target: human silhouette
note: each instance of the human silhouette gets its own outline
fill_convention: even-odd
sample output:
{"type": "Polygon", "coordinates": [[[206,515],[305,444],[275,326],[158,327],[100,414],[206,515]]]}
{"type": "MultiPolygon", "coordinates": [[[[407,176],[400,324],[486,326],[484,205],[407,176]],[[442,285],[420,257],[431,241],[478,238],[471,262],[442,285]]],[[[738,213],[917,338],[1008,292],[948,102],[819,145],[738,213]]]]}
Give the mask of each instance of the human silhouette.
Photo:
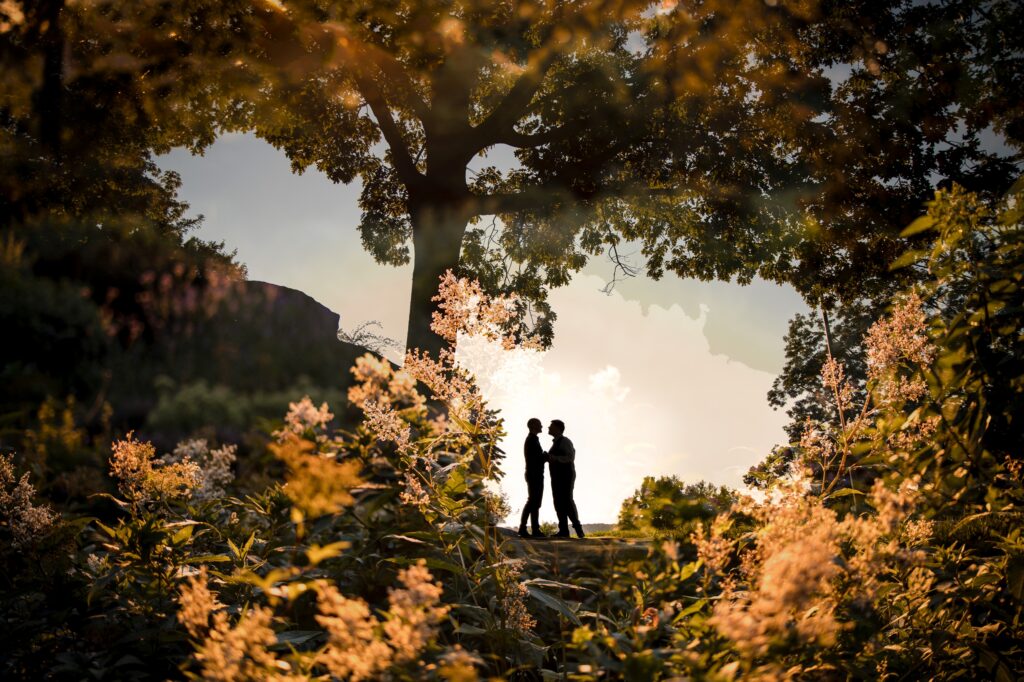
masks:
{"type": "Polygon", "coordinates": [[[528,499],[522,513],[520,526],[518,532],[521,537],[544,537],[539,526],[538,516],[543,497],[544,481],[544,465],[547,459],[539,440],[538,435],[543,429],[541,421],[536,418],[531,418],[527,423],[529,432],[524,443],[525,471],[525,478],[528,489],[528,499]],[[532,532],[527,534],[527,522],[530,517],[532,532]]]}
{"type": "Polygon", "coordinates": [[[560,420],[553,420],[548,427],[548,432],[554,439],[548,454],[553,499],[560,529],[555,537],[569,537],[568,523],[571,522],[578,538],[583,538],[584,534],[573,497],[575,477],[575,450],[571,441],[564,436],[565,424],[560,420]]]}

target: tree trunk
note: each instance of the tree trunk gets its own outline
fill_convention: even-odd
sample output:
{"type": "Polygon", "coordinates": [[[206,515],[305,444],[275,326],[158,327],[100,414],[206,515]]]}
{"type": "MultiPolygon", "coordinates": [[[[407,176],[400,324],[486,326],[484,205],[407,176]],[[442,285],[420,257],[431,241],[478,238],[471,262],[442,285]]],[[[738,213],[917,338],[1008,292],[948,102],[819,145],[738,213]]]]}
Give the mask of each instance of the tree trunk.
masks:
{"type": "Polygon", "coordinates": [[[413,228],[414,258],[414,267],[406,348],[410,350],[417,349],[427,352],[436,359],[441,349],[448,343],[431,330],[432,314],[437,308],[437,302],[431,299],[437,295],[441,276],[449,269],[457,272],[463,237],[470,216],[463,210],[446,204],[427,204],[411,212],[413,228]]]}

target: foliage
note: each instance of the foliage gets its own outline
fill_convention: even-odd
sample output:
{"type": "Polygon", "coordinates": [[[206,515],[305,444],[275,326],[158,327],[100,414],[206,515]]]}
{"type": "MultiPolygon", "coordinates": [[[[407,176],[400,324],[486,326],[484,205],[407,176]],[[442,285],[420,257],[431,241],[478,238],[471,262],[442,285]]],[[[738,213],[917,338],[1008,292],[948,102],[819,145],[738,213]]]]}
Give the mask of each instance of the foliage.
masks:
{"type": "MultiPolygon", "coordinates": [[[[221,130],[250,130],[286,152],[297,172],[315,166],[337,183],[362,179],[360,230],[366,247],[381,264],[415,260],[408,346],[438,352],[443,342],[429,331],[436,279],[450,268],[475,277],[488,292],[519,293],[521,314],[546,344],[554,331],[546,290],[563,284],[593,256],[607,250],[620,273],[638,270],[618,251],[627,241],[639,245],[648,274],[748,280],[755,275],[792,283],[813,303],[881,296],[893,278],[884,268],[907,244],[898,234],[937,183],[957,182],[995,197],[1020,170],[1021,109],[1015,96],[1021,61],[1008,47],[1022,15],[1017,2],[951,0],[871,2],[632,2],[596,0],[565,5],[534,2],[195,2],[180,7],[148,2],[126,9],[107,2],[77,5],[63,29],[70,61],[122,79],[122,89],[105,91],[136,104],[143,114],[125,123],[133,140],[147,138],[156,149],[180,142],[200,150],[221,130]],[[511,147],[516,161],[487,164],[487,155],[511,147]],[[984,143],[989,130],[998,133],[1007,148],[984,143]],[[108,37],[98,47],[88,40],[97,33],[108,37]]],[[[40,18],[31,12],[8,32],[22,50],[38,37],[40,18]]]]}
{"type": "MultiPolygon", "coordinates": [[[[1020,209],[1020,183],[997,210],[959,187],[937,194],[926,215],[908,227],[907,233],[928,233],[933,239],[930,249],[907,252],[896,265],[920,267],[928,274],[921,287],[897,300],[890,315],[872,325],[865,341],[867,382],[860,405],[850,402],[854,392],[840,362],[828,360],[821,380],[832,401],[830,419],[808,424],[792,461],[810,466],[806,492],[781,498],[783,507],[752,507],[750,513],[761,519],[756,562],[743,564],[733,579],[765,591],[772,553],[763,544],[766,533],[791,511],[801,538],[820,537],[819,551],[845,559],[810,592],[793,592],[809,602],[789,605],[806,613],[838,618],[832,623],[797,621],[797,632],[742,634],[745,618],[764,624],[767,607],[759,595],[740,597],[738,610],[716,610],[715,617],[739,642],[759,641],[802,658],[809,663],[856,675],[873,668],[881,675],[925,668],[938,677],[953,676],[967,665],[997,679],[1014,679],[1022,671],[1019,624],[1024,598],[1017,578],[1022,549],[1018,530],[1021,487],[1018,445],[1024,434],[1011,406],[1019,404],[1024,369],[1019,342],[1022,326],[1021,272],[1024,265],[1020,209]],[[836,584],[856,585],[870,593],[833,592],[836,584]],[[785,507],[800,499],[819,500],[806,507],[785,507]],[[863,545],[865,538],[877,543],[874,549],[863,545]],[[814,535],[831,525],[831,534],[814,535]]],[[[735,542],[720,531],[705,542],[705,555],[715,558],[719,573],[735,542]]],[[[779,669],[749,659],[750,673],[768,674],[779,669]]],[[[778,562],[804,559],[779,554],[778,562]]]]}
{"type": "MultiPolygon", "coordinates": [[[[906,255],[932,274],[925,287],[897,297],[890,312],[872,325],[864,342],[867,383],[857,395],[838,360],[828,360],[821,381],[832,404],[787,455],[802,469],[771,469],[759,501],[701,484],[685,486],[675,478],[648,479],[624,507],[646,523],[678,522],[692,498],[723,505],[716,517],[702,511],[691,538],[658,540],[645,556],[624,553],[596,562],[581,540],[579,557],[528,552],[516,559],[494,528],[501,425],[450,351],[439,358],[410,353],[401,370],[369,353],[357,361],[348,398],[365,419],[354,431],[337,430],[328,404],[294,401],[273,437],[274,474],[285,482],[242,495],[224,476],[231,451],[189,442],[158,458],[154,447],[130,438],[115,442],[110,462],[123,494],[97,496],[94,517],[57,519],[6,459],[3,502],[5,675],[134,678],[190,676],[209,678],[464,679],[569,676],[581,680],[690,677],[722,679],[958,677],[975,673],[1010,680],[1024,672],[1021,623],[1020,462],[1011,446],[1021,438],[1015,413],[1022,377],[1019,336],[1022,255],[1017,197],[996,213],[959,188],[938,195],[925,219],[909,228],[935,234],[934,249],[906,255]]],[[[442,285],[436,331],[451,339],[468,331],[515,343],[514,300],[491,300],[470,283],[450,276],[442,285]]],[[[49,429],[38,441],[76,443],[73,426],[49,429]]]]}
{"type": "Polygon", "coordinates": [[[269,450],[284,466],[285,483],[241,497],[223,493],[234,457],[231,448],[210,449],[204,441],[187,442],[159,458],[153,445],[129,437],[114,442],[109,465],[122,495],[104,495],[103,519],[82,518],[63,527],[62,578],[54,589],[51,572],[38,576],[26,568],[46,550],[53,514],[34,505],[27,473],[18,483],[8,460],[4,464],[4,495],[14,485],[4,512],[6,570],[4,622],[12,627],[4,674],[103,675],[125,677],[167,677],[188,660],[185,671],[211,679],[261,679],[285,669],[298,676],[327,671],[344,678],[388,674],[403,679],[471,672],[485,657],[497,670],[506,670],[519,659],[538,656],[515,565],[502,555],[491,524],[502,513],[484,482],[498,480],[500,426],[461,368],[418,355],[422,377],[434,391],[430,408],[412,376],[368,354],[353,369],[352,402],[366,413],[366,423],[352,433],[332,429],[329,408],[305,399],[293,403],[269,450]],[[443,630],[484,641],[471,656],[453,642],[434,644],[443,630]],[[91,633],[108,643],[97,651],[91,633]],[[431,574],[445,576],[443,589],[431,574]]]}
{"type": "Polygon", "coordinates": [[[858,299],[832,310],[824,309],[817,314],[799,313],[790,321],[785,340],[785,363],[782,371],[776,378],[768,395],[768,403],[777,409],[785,408],[790,420],[785,429],[791,441],[798,440],[808,419],[820,421],[828,418],[828,398],[822,395],[821,370],[830,356],[843,363],[846,374],[852,380],[857,400],[863,399],[863,383],[866,379],[867,369],[864,360],[863,340],[869,327],[884,311],[893,290],[881,295],[881,302],[875,302],[867,298],[858,299]],[[828,320],[829,330],[826,335],[824,321],[828,320]]]}
{"type": "MultiPolygon", "coordinates": [[[[1024,388],[1022,188],[994,204],[1020,158],[982,151],[978,139],[991,126],[1012,146],[1020,143],[1019,53],[1006,50],[1021,13],[1011,2],[845,3],[662,3],[495,4],[116,3],[0,3],[0,144],[1,312],[13,333],[4,371],[6,424],[17,423],[24,451],[0,457],[0,675],[36,679],[256,678],[531,679],[1017,678],[1024,676],[1021,393],[1024,388]],[[520,319],[591,255],[624,239],[640,240],[652,274],[786,278],[841,319],[840,343],[792,346],[802,379],[779,388],[778,398],[803,396],[818,375],[817,401],[798,406],[801,436],[751,475],[764,492],[697,526],[688,541],[656,542],[646,557],[559,554],[516,552],[498,533],[501,423],[453,354],[460,333],[480,333],[506,344],[537,343],[520,319]],[[402,370],[369,354],[355,361],[348,398],[363,417],[350,431],[336,427],[329,405],[302,398],[251,444],[262,473],[250,477],[230,445],[189,440],[170,450],[138,437],[110,438],[103,370],[132,367],[132,351],[162,329],[181,330],[242,273],[220,247],[190,240],[175,177],[157,172],[151,150],[210,143],[219,129],[253,129],[287,151],[299,169],[316,164],[341,182],[364,176],[364,234],[378,259],[402,261],[410,236],[417,247],[417,325],[431,323],[444,348],[407,354],[402,370]],[[502,143],[517,148],[519,168],[465,174],[473,157],[502,143]],[[899,236],[895,227],[937,178],[962,182],[937,194],[926,215],[899,236]],[[50,476],[60,463],[98,461],[113,475],[99,482],[74,469],[50,476]],[[506,221],[495,245],[473,220],[492,213],[506,221]],[[435,299],[438,277],[460,261],[481,283],[446,273],[435,299]],[[911,246],[886,284],[881,271],[908,242],[911,246]],[[38,393],[8,402],[7,386],[38,393]],[[827,69],[851,71],[829,83],[827,69]]],[[[677,520],[679,483],[668,479],[633,501],[653,524],[677,520]]],[[[803,319],[792,340],[809,341],[814,328],[803,319]]],[[[217,414],[248,427],[254,412],[217,414]]],[[[289,367],[281,390],[300,381],[289,367]]],[[[221,394],[208,407],[232,407],[221,394]]]]}
{"type": "Polygon", "coordinates": [[[727,511],[735,500],[735,493],[724,486],[718,487],[704,481],[686,485],[675,475],[658,477],[646,476],[638,489],[622,503],[617,526],[621,530],[636,530],[643,529],[656,531],[675,530],[691,532],[694,521],[709,519],[727,511]]]}

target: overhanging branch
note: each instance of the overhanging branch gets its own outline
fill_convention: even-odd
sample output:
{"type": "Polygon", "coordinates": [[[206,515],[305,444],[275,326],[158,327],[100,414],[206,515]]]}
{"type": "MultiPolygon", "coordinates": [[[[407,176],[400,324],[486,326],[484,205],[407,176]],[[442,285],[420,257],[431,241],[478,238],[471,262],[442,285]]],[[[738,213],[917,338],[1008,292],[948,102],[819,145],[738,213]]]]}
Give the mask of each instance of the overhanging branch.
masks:
{"type": "Polygon", "coordinates": [[[542,146],[554,142],[570,139],[575,133],[570,126],[563,125],[537,133],[530,134],[520,133],[514,130],[510,130],[503,134],[498,142],[518,148],[532,148],[542,146]]]}
{"type": "Polygon", "coordinates": [[[377,121],[380,130],[392,153],[396,170],[402,183],[408,187],[413,185],[422,177],[413,161],[408,147],[386,101],[380,91],[370,78],[361,73],[356,73],[355,78],[357,86],[368,104],[377,121]]]}
{"type": "Polygon", "coordinates": [[[592,202],[603,197],[611,197],[627,199],[647,197],[652,198],[668,198],[681,196],[682,191],[679,187],[653,187],[633,183],[604,186],[598,191],[583,195],[559,184],[546,187],[530,187],[517,192],[499,193],[476,196],[471,200],[470,207],[474,215],[511,214],[527,211],[545,212],[567,203],[576,202],[592,202]]]}
{"type": "Polygon", "coordinates": [[[508,92],[486,118],[474,129],[478,141],[477,144],[481,149],[503,141],[506,135],[514,134],[514,125],[524,117],[548,70],[561,52],[552,46],[547,46],[532,54],[525,69],[508,92]]]}

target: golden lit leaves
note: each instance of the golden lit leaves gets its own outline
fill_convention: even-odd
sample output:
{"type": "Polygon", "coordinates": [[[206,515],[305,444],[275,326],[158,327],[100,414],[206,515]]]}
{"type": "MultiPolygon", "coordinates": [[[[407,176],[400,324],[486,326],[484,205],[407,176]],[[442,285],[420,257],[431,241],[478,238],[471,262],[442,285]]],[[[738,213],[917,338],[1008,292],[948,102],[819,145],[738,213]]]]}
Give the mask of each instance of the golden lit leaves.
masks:
{"type": "MultiPolygon", "coordinates": [[[[914,581],[925,590],[931,583],[932,573],[920,566],[924,556],[917,548],[930,538],[931,523],[912,518],[917,506],[916,483],[908,480],[893,491],[879,478],[866,497],[875,513],[849,514],[841,519],[816,496],[807,494],[807,487],[798,480],[775,490],[761,503],[745,497],[734,511],[755,521],[752,545],[728,539],[715,529],[710,539],[699,533],[693,539],[710,573],[722,576],[723,594],[709,622],[748,658],[763,656],[775,645],[794,639],[802,646],[832,647],[839,633],[853,625],[838,613],[842,603],[870,604],[888,598],[889,578],[911,568],[916,571],[914,581]],[[737,569],[728,570],[730,556],[743,547],[737,569]]],[[[716,523],[723,530],[730,517],[720,517],[716,523]]]]}
{"type": "Polygon", "coordinates": [[[286,661],[280,660],[268,649],[278,642],[272,626],[273,612],[266,607],[244,608],[234,626],[230,622],[228,612],[209,588],[207,567],[202,566],[197,574],[189,577],[178,596],[179,607],[178,620],[185,626],[196,645],[195,658],[201,665],[201,679],[220,682],[259,681],[282,678],[291,667],[286,661]]]}
{"type": "Polygon", "coordinates": [[[313,435],[319,442],[326,439],[325,430],[327,425],[334,417],[325,401],[319,407],[315,406],[308,395],[297,402],[289,403],[289,409],[286,415],[284,429],[275,431],[273,435],[280,443],[292,436],[313,435]]]}
{"type": "Polygon", "coordinates": [[[24,473],[19,480],[15,473],[13,457],[6,455],[0,455],[0,524],[6,526],[12,537],[13,547],[24,547],[48,532],[57,523],[59,516],[47,505],[36,505],[32,502],[36,494],[35,488],[29,481],[29,473],[24,473]]]}
{"type": "Polygon", "coordinates": [[[456,18],[448,16],[441,19],[438,26],[438,31],[447,52],[451,51],[456,47],[463,45],[466,39],[464,23],[456,18]]]}
{"type": "Polygon", "coordinates": [[[335,676],[356,681],[373,678],[391,666],[415,660],[421,650],[436,638],[438,625],[451,608],[440,603],[443,587],[434,581],[423,560],[399,572],[398,578],[403,587],[389,590],[389,608],[382,621],[375,617],[364,599],[344,597],[334,585],[324,584],[318,589],[318,606],[320,613],[315,619],[328,631],[328,644],[317,658],[335,676]]]}
{"type": "Polygon", "coordinates": [[[348,399],[351,404],[362,409],[369,403],[376,403],[385,406],[393,406],[403,410],[408,409],[418,412],[422,410],[425,399],[416,389],[416,380],[408,371],[400,370],[396,371],[386,359],[378,357],[369,352],[356,359],[351,371],[354,380],[348,391],[348,399]]]}
{"type": "Polygon", "coordinates": [[[392,656],[388,644],[380,638],[378,621],[373,617],[367,603],[360,599],[352,599],[343,595],[332,585],[325,585],[318,592],[318,609],[321,614],[316,616],[317,622],[327,631],[329,644],[318,656],[318,660],[337,678],[358,681],[374,677],[390,665],[392,656]]]}
{"type": "Polygon", "coordinates": [[[477,281],[466,278],[458,278],[449,270],[442,276],[438,294],[431,299],[438,302],[437,310],[432,313],[431,329],[454,346],[460,333],[470,336],[481,336],[492,341],[500,341],[505,349],[512,349],[517,343],[522,327],[517,314],[518,296],[514,294],[506,296],[487,296],[477,281]]]}
{"type": "Polygon", "coordinates": [[[209,588],[208,581],[208,569],[204,564],[196,575],[189,576],[186,585],[181,589],[178,600],[180,607],[178,614],[178,620],[187,630],[194,639],[200,639],[207,634],[210,624],[210,616],[217,610],[223,607],[209,588]]]}
{"type": "Polygon", "coordinates": [[[0,3],[0,35],[8,32],[21,26],[25,20],[25,16],[22,3],[16,0],[2,0],[0,3]]]}
{"type": "Polygon", "coordinates": [[[120,492],[133,503],[149,501],[153,499],[170,499],[190,496],[194,488],[201,483],[202,477],[200,467],[195,463],[189,460],[168,464],[160,460],[155,460],[155,448],[151,443],[136,441],[130,431],[124,440],[115,441],[112,446],[112,454],[109,460],[111,475],[117,479],[120,492]]]}
{"type": "Polygon", "coordinates": [[[307,518],[314,518],[328,514],[338,513],[354,502],[350,491],[362,483],[359,475],[363,464],[353,460],[338,462],[334,454],[323,454],[316,452],[314,443],[292,434],[286,434],[280,442],[269,446],[274,455],[284,463],[288,469],[287,482],[284,489],[296,508],[307,518]]]}

